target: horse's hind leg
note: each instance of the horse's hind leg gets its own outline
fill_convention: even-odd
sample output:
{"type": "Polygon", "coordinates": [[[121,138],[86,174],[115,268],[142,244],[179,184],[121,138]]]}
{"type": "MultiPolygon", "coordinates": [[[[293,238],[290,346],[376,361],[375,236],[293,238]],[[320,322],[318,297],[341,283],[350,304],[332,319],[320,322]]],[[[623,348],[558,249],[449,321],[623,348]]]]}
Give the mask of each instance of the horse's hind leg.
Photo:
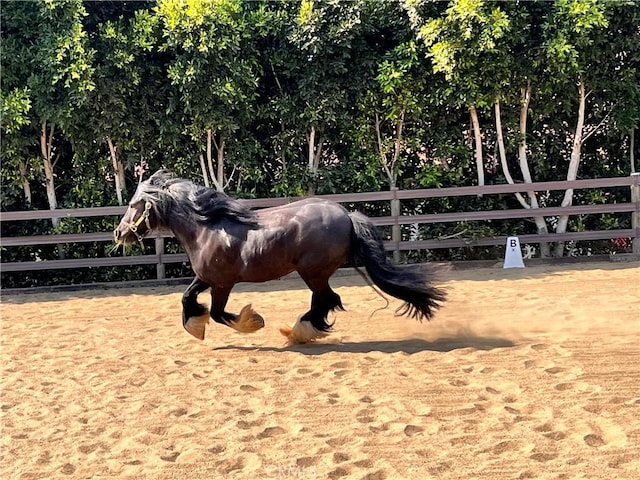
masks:
{"type": "Polygon", "coordinates": [[[209,316],[209,311],[205,306],[197,302],[197,298],[198,294],[207,289],[209,285],[203,282],[197,276],[192,282],[184,293],[182,298],[183,312],[183,326],[190,334],[203,341],[205,334],[205,328],[208,322],[209,316]]]}
{"type": "Polygon", "coordinates": [[[242,308],[241,312],[237,315],[224,311],[231,289],[212,288],[212,304],[210,316],[216,322],[230,327],[241,333],[252,333],[264,327],[264,319],[254,310],[250,304],[242,308]]]}
{"type": "Polygon", "coordinates": [[[312,291],[312,297],[310,310],[300,317],[292,327],[280,328],[281,333],[289,338],[289,343],[294,344],[307,343],[323,337],[327,336],[333,325],[328,323],[327,319],[329,312],[336,310],[344,311],[344,307],[338,294],[333,291],[329,285],[327,280],[322,281],[312,280],[307,281],[303,275],[303,278],[312,291]]]}

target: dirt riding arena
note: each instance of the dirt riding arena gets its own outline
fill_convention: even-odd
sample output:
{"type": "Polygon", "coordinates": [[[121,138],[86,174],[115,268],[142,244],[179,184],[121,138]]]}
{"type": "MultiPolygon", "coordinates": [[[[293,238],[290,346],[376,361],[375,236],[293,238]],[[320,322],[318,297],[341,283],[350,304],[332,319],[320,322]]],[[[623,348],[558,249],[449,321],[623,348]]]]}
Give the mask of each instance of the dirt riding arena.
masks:
{"type": "Polygon", "coordinates": [[[504,479],[535,478],[640,479],[640,269],[637,264],[594,263],[585,265],[449,271],[439,281],[449,292],[449,301],[432,322],[422,324],[392,315],[397,303],[368,317],[385,303],[357,276],[336,278],[333,283],[349,311],[337,314],[334,333],[320,344],[285,348],[278,327],[292,322],[306,309],[310,294],[297,279],[239,287],[232,295],[228,310],[236,312],[250,302],[268,323],[257,333],[244,336],[222,326],[210,325],[204,343],[191,338],[180,326],[182,286],[130,290],[118,289],[2,297],[1,316],[1,479],[266,479],[270,478],[437,479],[504,479]]]}

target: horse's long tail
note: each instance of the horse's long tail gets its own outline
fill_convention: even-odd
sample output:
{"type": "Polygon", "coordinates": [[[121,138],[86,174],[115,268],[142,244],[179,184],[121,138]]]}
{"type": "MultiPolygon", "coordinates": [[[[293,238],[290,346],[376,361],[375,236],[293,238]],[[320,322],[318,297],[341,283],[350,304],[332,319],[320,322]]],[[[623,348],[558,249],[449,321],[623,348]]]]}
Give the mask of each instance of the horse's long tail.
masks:
{"type": "Polygon", "coordinates": [[[411,265],[400,267],[388,262],[382,241],[377,233],[373,224],[366,216],[358,212],[348,214],[353,224],[352,245],[352,256],[361,258],[372,281],[384,292],[405,302],[396,312],[399,315],[408,315],[420,320],[433,317],[434,312],[446,298],[445,292],[433,286],[430,279],[433,269],[424,265],[411,265]]]}

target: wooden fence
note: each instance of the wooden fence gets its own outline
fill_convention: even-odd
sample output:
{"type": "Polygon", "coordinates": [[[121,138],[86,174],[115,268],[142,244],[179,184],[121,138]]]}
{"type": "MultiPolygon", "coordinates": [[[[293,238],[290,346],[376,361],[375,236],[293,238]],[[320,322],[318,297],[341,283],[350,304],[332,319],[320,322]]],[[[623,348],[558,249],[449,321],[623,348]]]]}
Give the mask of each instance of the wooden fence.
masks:
{"type": "MultiPolygon", "coordinates": [[[[497,185],[409,190],[399,190],[346,194],[325,195],[321,197],[341,203],[370,202],[384,201],[392,204],[391,212],[400,212],[399,204],[404,200],[501,194],[532,191],[541,192],[570,189],[585,189],[615,187],[630,187],[632,201],[623,203],[551,207],[535,209],[516,209],[410,215],[396,215],[371,218],[375,225],[382,226],[392,226],[394,230],[393,240],[386,242],[386,249],[393,251],[504,245],[506,236],[468,239],[459,237],[454,238],[401,241],[398,230],[401,225],[531,218],[535,216],[584,215],[612,213],[627,213],[631,215],[632,228],[613,230],[520,235],[521,244],[538,244],[544,242],[577,241],[628,238],[632,238],[634,254],[640,253],[640,174],[634,174],[628,177],[623,177],[532,183],[534,184],[497,185]]],[[[152,235],[155,241],[155,253],[133,256],[14,262],[1,262],[0,269],[4,272],[30,271],[52,269],[156,264],[158,279],[165,278],[165,265],[188,261],[185,253],[173,254],[165,253],[164,236],[152,235]]],[[[0,216],[1,222],[70,217],[121,217],[127,207],[119,206],[91,208],[3,212],[0,216]]],[[[6,237],[0,239],[0,246],[4,248],[23,246],[92,242],[112,242],[112,232],[38,235],[30,236],[6,237]]],[[[243,200],[251,208],[261,208],[285,204],[297,199],[283,198],[243,200]]],[[[114,225],[119,221],[114,218],[114,225]]]]}

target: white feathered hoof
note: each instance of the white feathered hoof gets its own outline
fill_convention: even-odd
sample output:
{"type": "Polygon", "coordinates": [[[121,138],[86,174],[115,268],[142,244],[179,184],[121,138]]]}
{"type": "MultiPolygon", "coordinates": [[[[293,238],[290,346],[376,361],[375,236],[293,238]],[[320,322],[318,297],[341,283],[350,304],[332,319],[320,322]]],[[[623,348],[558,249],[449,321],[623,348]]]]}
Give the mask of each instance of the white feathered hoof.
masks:
{"type": "Polygon", "coordinates": [[[294,327],[281,327],[280,330],[281,334],[287,337],[287,341],[288,345],[292,345],[309,343],[321,338],[328,336],[328,333],[317,329],[309,322],[297,320],[293,326],[294,327]]]}
{"type": "Polygon", "coordinates": [[[207,309],[202,315],[195,317],[189,317],[184,325],[185,330],[189,333],[196,338],[200,340],[204,340],[205,336],[206,325],[208,324],[210,316],[207,309]]]}
{"type": "Polygon", "coordinates": [[[228,322],[228,325],[232,328],[241,333],[252,333],[264,327],[265,323],[263,317],[254,310],[253,309],[251,304],[244,306],[239,315],[237,315],[235,320],[228,322]]]}

